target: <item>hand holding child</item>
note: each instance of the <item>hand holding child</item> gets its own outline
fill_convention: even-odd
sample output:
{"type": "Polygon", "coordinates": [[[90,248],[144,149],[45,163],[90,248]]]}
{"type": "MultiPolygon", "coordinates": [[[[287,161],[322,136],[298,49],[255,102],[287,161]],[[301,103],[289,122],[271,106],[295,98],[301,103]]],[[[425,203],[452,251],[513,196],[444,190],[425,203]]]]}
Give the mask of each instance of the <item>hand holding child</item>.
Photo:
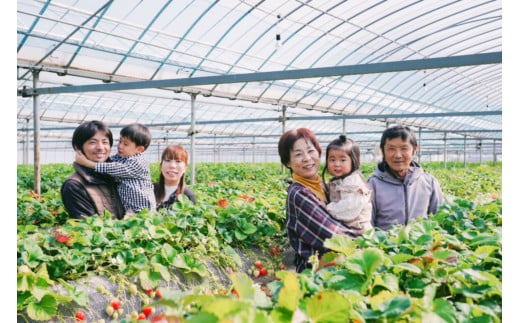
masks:
{"type": "Polygon", "coordinates": [[[82,166],[94,169],[96,165],[96,163],[87,159],[85,155],[80,151],[82,150],[77,149],[76,151],[76,155],[75,159],[76,163],[77,163],[82,166]]]}

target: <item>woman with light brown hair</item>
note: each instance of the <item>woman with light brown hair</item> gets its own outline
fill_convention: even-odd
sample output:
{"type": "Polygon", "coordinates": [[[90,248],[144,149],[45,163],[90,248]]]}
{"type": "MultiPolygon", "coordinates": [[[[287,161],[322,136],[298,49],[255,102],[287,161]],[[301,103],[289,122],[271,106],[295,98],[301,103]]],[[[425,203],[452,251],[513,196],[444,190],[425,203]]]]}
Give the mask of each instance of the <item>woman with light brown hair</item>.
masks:
{"type": "Polygon", "coordinates": [[[298,273],[308,268],[313,268],[309,258],[317,253],[319,258],[330,249],[324,246],[324,241],[336,235],[347,235],[353,238],[357,236],[352,228],[333,218],[326,207],[327,197],[324,188],[324,184],[319,175],[320,159],[322,151],[318,140],[313,132],[305,127],[287,131],[279,138],[278,149],[282,164],[290,170],[291,175],[290,184],[287,189],[286,206],[286,230],[290,245],[296,253],[294,262],[298,273]]]}
{"type": "Polygon", "coordinates": [[[164,149],[161,157],[160,168],[161,173],[158,182],[154,183],[154,190],[157,206],[157,210],[169,207],[178,200],[179,195],[184,194],[194,203],[196,203],[196,197],[193,191],[186,187],[186,169],[188,162],[188,152],[180,145],[170,145],[164,149]]]}

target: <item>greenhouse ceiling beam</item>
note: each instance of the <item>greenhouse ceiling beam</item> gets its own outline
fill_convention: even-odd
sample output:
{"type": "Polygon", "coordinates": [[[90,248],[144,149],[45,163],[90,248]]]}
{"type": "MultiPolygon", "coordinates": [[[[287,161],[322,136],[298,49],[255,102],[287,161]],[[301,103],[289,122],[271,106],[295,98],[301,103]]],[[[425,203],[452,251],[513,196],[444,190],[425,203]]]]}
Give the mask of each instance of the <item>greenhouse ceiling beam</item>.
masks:
{"type": "MultiPolygon", "coordinates": [[[[455,130],[451,131],[441,130],[421,130],[421,134],[428,134],[441,133],[448,132],[452,134],[459,133],[489,133],[502,132],[502,130],[494,130],[490,129],[482,130],[472,129],[470,130],[455,130]]],[[[268,137],[274,137],[278,138],[281,134],[264,134],[260,135],[242,134],[234,134],[231,136],[238,138],[261,137],[263,138],[268,137]]],[[[364,135],[377,134],[381,135],[382,131],[355,131],[351,132],[346,132],[347,136],[354,135],[364,135]]],[[[216,139],[225,138],[229,138],[230,135],[223,134],[218,136],[216,135],[204,136],[198,135],[197,138],[216,139]]],[[[317,132],[316,135],[319,136],[335,136],[339,134],[335,132],[332,133],[317,132]]],[[[160,138],[174,139],[183,137],[162,137],[160,138]]]]}
{"type": "MultiPolygon", "coordinates": [[[[220,140],[224,139],[228,141],[214,142],[215,138],[208,136],[197,137],[197,140],[208,140],[204,142],[198,142],[197,145],[202,144],[225,145],[229,144],[233,145],[240,144],[256,144],[254,145],[263,144],[278,144],[274,141],[264,141],[244,142],[230,141],[228,137],[217,138],[220,140]]],[[[452,137],[448,138],[421,138],[421,142],[426,141],[435,141],[444,142],[444,140],[449,141],[483,141],[487,142],[496,140],[501,141],[501,139],[493,138],[472,138],[474,137],[466,138],[455,138],[452,137]]],[[[151,138],[154,140],[162,140],[166,139],[166,142],[173,139],[177,143],[184,140],[187,142],[190,138],[179,136],[173,136],[164,138],[165,137],[151,138]]],[[[364,139],[356,139],[356,142],[361,143],[367,142],[368,143],[379,142],[380,138],[374,140],[364,139]]],[[[267,138],[267,136],[250,136],[256,138],[267,138]]],[[[325,136],[319,133],[314,134],[319,137],[323,137],[325,136]]],[[[335,136],[339,135],[336,132],[334,135],[335,136]]],[[[276,136],[280,138],[280,135],[276,136]]],[[[246,137],[240,137],[243,138],[248,138],[246,137]]]]}
{"type": "MultiPolygon", "coordinates": [[[[327,120],[358,119],[393,119],[391,120],[410,118],[431,118],[454,117],[479,116],[496,115],[502,115],[502,110],[494,110],[492,111],[476,111],[454,112],[430,113],[412,113],[390,114],[380,114],[376,115],[372,114],[346,115],[320,116],[300,116],[286,117],[285,121],[327,120]]],[[[197,125],[212,124],[243,123],[270,122],[276,121],[283,122],[283,117],[276,117],[274,118],[260,118],[238,119],[197,121],[197,125]]],[[[190,124],[186,122],[184,123],[160,124],[148,125],[151,126],[162,126],[173,125],[177,126],[190,124]]]]}
{"type": "MultiPolygon", "coordinates": [[[[424,59],[362,64],[303,69],[250,73],[174,79],[156,80],[115,83],[83,85],[59,87],[33,88],[23,88],[17,90],[18,96],[27,97],[37,95],[69,93],[105,91],[130,90],[152,88],[176,88],[188,86],[194,86],[220,84],[255,82],[322,77],[398,72],[414,70],[423,70],[491,64],[502,64],[502,52],[487,53],[466,55],[424,59]]],[[[38,69],[37,65],[33,69],[38,69]]]]}
{"type": "MultiPolygon", "coordinates": [[[[225,137],[201,136],[197,136],[197,140],[202,140],[197,143],[197,145],[202,144],[215,144],[222,145],[224,139],[234,144],[246,143],[249,144],[253,143],[256,144],[278,144],[274,141],[256,141],[256,138],[262,138],[264,139],[272,137],[272,135],[258,136],[249,135],[251,136],[237,136],[235,137],[244,139],[249,138],[255,138],[255,142],[250,142],[230,141],[229,136],[225,137]],[[218,143],[214,141],[218,139],[218,143]]],[[[436,141],[443,142],[444,140],[449,141],[480,141],[489,143],[489,141],[497,141],[496,145],[501,145],[502,139],[500,138],[479,138],[475,137],[461,138],[450,137],[445,139],[443,138],[426,138],[422,137],[420,141],[436,141]]],[[[164,137],[154,137],[151,139],[157,142],[155,143],[167,142],[171,140],[179,143],[184,141],[188,142],[190,138],[186,136],[174,136],[164,137]]],[[[59,140],[54,139],[50,140],[41,140],[42,143],[60,143],[69,142],[70,139],[63,139],[59,140]]],[[[365,142],[372,142],[380,140],[379,137],[373,140],[367,139],[356,139],[356,141],[360,143],[365,142]]],[[[337,133],[329,134],[331,133],[316,133],[316,135],[320,137],[332,136],[337,136],[337,133]]],[[[17,142],[25,142],[25,139],[18,139],[17,142]]],[[[355,133],[349,134],[350,137],[355,137],[355,133]]],[[[278,134],[276,138],[281,137],[278,134]]]]}
{"type": "MultiPolygon", "coordinates": [[[[422,113],[382,114],[376,115],[372,114],[354,115],[340,115],[318,116],[302,116],[288,117],[284,120],[294,121],[299,120],[326,120],[359,119],[388,119],[422,118],[431,118],[454,117],[479,116],[492,115],[502,115],[502,110],[484,110],[482,111],[446,112],[438,113],[422,113]]],[[[197,121],[197,124],[203,125],[212,124],[252,123],[263,122],[282,122],[282,117],[271,117],[269,118],[261,118],[233,119],[197,121]]],[[[146,126],[151,127],[178,126],[191,126],[191,121],[186,121],[184,122],[176,122],[158,123],[146,124],[146,126]]],[[[76,126],[72,127],[52,128],[47,128],[44,130],[65,129],[63,130],[75,129],[76,126]]],[[[45,117],[41,121],[59,121],[62,119],[57,119],[45,117]]],[[[25,120],[31,116],[29,115],[19,115],[18,120],[25,120]]],[[[112,127],[119,128],[123,127],[123,125],[112,125],[112,127]]]]}
{"type": "MultiPolygon", "coordinates": [[[[197,143],[197,147],[201,149],[201,146],[216,146],[229,145],[235,147],[238,145],[246,145],[250,146],[252,145],[261,146],[268,145],[277,146],[278,142],[272,141],[239,142],[230,140],[218,142],[216,143],[209,138],[205,138],[206,140],[197,143]]],[[[490,139],[468,138],[466,142],[482,142],[482,145],[489,147],[495,145],[500,148],[503,146],[499,143],[493,144],[490,139]]],[[[425,138],[420,141],[423,142],[434,142],[426,145],[420,144],[421,148],[434,144],[439,141],[439,143],[435,145],[443,145],[443,139],[429,138],[425,138]]],[[[173,137],[167,139],[175,139],[177,144],[189,145],[189,138],[183,137],[173,137]]],[[[462,144],[463,138],[447,138],[447,141],[452,145],[458,145],[462,144]]],[[[377,140],[360,139],[355,141],[362,145],[365,143],[370,144],[372,148],[374,142],[379,142],[379,139],[377,140]]],[[[63,140],[42,140],[41,143],[49,144],[54,143],[63,143],[63,140]]],[[[51,150],[53,150],[57,147],[46,147],[51,150]]],[[[166,145],[169,142],[159,142],[166,145]]],[[[24,141],[16,141],[20,143],[24,141]]]]}
{"type": "MultiPolygon", "coordinates": [[[[503,129],[467,129],[445,130],[423,129],[420,133],[442,133],[446,132],[451,133],[492,133],[496,132],[501,133],[503,129]]],[[[181,122],[177,123],[143,124],[150,128],[170,126],[183,126],[190,125],[190,122],[181,122]]],[[[39,130],[46,131],[67,131],[77,129],[77,125],[72,127],[43,127],[39,130]]],[[[381,131],[362,131],[358,132],[346,132],[349,134],[368,134],[381,133],[381,131]]],[[[273,136],[279,136],[279,134],[267,135],[247,135],[233,134],[234,137],[240,137],[242,136],[247,137],[262,136],[260,137],[273,136]]],[[[27,128],[18,128],[17,131],[22,132],[33,131],[33,128],[27,128]]],[[[198,125],[207,124],[211,124],[219,120],[214,120],[216,121],[197,122],[198,125]]],[[[110,125],[111,128],[118,129],[124,127],[124,125],[110,125]]],[[[233,123],[241,120],[228,120],[233,122],[233,123]]],[[[230,135],[222,135],[222,137],[227,137],[230,135]]],[[[328,135],[332,135],[336,133],[328,133],[328,135]]],[[[252,121],[247,122],[253,122],[259,119],[255,119],[252,121]]],[[[273,120],[278,120],[277,118],[273,118],[273,120]]]]}

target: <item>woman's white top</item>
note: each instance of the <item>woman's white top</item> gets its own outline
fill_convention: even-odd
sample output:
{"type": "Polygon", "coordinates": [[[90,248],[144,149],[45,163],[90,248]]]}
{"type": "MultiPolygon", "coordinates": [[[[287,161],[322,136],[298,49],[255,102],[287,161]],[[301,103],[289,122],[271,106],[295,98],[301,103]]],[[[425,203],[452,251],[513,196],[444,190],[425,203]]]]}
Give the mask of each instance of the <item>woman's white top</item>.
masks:
{"type": "Polygon", "coordinates": [[[165,185],[165,194],[162,202],[164,202],[168,200],[171,194],[175,192],[177,190],[178,186],[171,186],[165,185]]]}

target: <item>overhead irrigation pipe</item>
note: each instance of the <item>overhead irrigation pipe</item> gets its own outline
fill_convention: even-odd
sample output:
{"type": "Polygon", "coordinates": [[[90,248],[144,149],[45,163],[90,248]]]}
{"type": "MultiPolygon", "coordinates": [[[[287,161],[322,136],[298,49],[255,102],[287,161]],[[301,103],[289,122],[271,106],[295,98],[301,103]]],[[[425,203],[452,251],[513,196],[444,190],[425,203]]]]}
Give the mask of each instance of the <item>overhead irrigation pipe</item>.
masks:
{"type": "Polygon", "coordinates": [[[358,75],[378,73],[399,72],[403,71],[433,69],[502,63],[502,52],[498,52],[423,59],[351,65],[304,69],[249,73],[229,75],[222,75],[188,78],[139,81],[114,83],[57,87],[37,88],[31,89],[26,87],[17,90],[18,96],[27,97],[37,95],[84,92],[109,91],[154,88],[172,88],[203,85],[257,82],[293,79],[299,79],[351,75],[358,75]]]}

